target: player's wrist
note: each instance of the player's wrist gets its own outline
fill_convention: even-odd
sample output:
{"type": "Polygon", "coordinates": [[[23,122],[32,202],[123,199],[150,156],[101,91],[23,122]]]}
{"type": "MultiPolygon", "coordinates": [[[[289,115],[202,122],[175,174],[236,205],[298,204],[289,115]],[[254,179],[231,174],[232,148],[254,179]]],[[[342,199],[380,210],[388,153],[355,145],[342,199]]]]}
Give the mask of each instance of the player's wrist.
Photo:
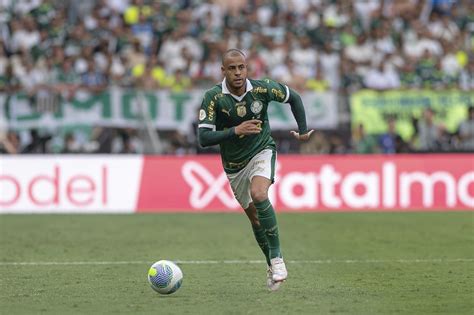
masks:
{"type": "Polygon", "coordinates": [[[237,136],[241,135],[240,130],[239,131],[238,126],[234,127],[233,127],[229,130],[231,130],[231,134],[233,135],[237,135],[237,136]]]}

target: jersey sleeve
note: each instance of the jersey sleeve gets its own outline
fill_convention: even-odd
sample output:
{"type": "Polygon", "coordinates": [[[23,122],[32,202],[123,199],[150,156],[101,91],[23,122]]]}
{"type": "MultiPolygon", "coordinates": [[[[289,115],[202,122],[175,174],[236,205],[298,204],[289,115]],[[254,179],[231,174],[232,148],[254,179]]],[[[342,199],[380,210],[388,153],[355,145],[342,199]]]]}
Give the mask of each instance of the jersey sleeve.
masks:
{"type": "Polygon", "coordinates": [[[268,91],[269,99],[270,101],[274,101],[282,103],[286,103],[288,101],[290,94],[289,87],[284,84],[268,79],[264,79],[265,84],[266,83],[268,91]]]}
{"type": "Polygon", "coordinates": [[[199,121],[198,128],[206,128],[216,130],[216,102],[213,98],[211,93],[206,92],[203,99],[199,112],[199,121]]]}

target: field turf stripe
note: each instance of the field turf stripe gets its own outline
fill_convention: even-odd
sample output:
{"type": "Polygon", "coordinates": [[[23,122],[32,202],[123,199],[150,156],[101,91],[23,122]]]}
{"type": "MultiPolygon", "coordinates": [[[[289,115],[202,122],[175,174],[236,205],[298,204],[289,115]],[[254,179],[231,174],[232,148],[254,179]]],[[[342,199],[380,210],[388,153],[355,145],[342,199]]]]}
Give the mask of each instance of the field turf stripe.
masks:
{"type": "MultiPolygon", "coordinates": [[[[287,260],[286,262],[290,264],[373,264],[396,263],[408,264],[427,263],[449,263],[470,262],[474,262],[474,258],[430,258],[426,259],[364,259],[366,260],[355,259],[339,260],[341,259],[311,260],[287,260]]],[[[120,265],[143,264],[149,264],[153,261],[68,261],[61,262],[59,261],[40,261],[36,262],[0,262],[0,266],[38,266],[61,265],[120,265]]],[[[266,262],[263,260],[175,260],[173,261],[179,264],[201,264],[205,265],[210,264],[262,264],[266,262]]]]}

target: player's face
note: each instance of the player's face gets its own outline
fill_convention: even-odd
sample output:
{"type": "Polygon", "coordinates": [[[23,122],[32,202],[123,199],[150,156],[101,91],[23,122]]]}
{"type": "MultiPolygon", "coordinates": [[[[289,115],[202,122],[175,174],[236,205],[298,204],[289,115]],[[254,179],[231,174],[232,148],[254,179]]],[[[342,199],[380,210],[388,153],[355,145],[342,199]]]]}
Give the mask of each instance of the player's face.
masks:
{"type": "Polygon", "coordinates": [[[247,65],[244,57],[240,55],[233,56],[227,56],[224,61],[222,68],[222,72],[226,79],[227,84],[231,91],[234,92],[239,91],[240,93],[242,89],[245,90],[246,81],[247,77],[247,65]]]}

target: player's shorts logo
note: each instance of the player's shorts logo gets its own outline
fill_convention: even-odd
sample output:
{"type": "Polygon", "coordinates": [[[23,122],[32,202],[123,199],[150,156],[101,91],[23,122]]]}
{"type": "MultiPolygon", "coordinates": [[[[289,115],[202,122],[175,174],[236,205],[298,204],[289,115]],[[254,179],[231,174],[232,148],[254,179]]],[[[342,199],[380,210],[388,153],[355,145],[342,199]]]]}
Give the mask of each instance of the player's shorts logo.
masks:
{"type": "Polygon", "coordinates": [[[257,100],[253,102],[252,102],[251,106],[251,110],[254,114],[258,114],[262,111],[263,107],[263,103],[261,101],[257,100]]]}
{"type": "Polygon", "coordinates": [[[201,109],[199,113],[199,120],[201,121],[205,119],[206,117],[206,113],[204,109],[201,109]]]}
{"type": "Polygon", "coordinates": [[[237,115],[240,117],[244,117],[246,114],[246,109],[245,105],[241,105],[236,108],[237,112],[237,115]]]}

